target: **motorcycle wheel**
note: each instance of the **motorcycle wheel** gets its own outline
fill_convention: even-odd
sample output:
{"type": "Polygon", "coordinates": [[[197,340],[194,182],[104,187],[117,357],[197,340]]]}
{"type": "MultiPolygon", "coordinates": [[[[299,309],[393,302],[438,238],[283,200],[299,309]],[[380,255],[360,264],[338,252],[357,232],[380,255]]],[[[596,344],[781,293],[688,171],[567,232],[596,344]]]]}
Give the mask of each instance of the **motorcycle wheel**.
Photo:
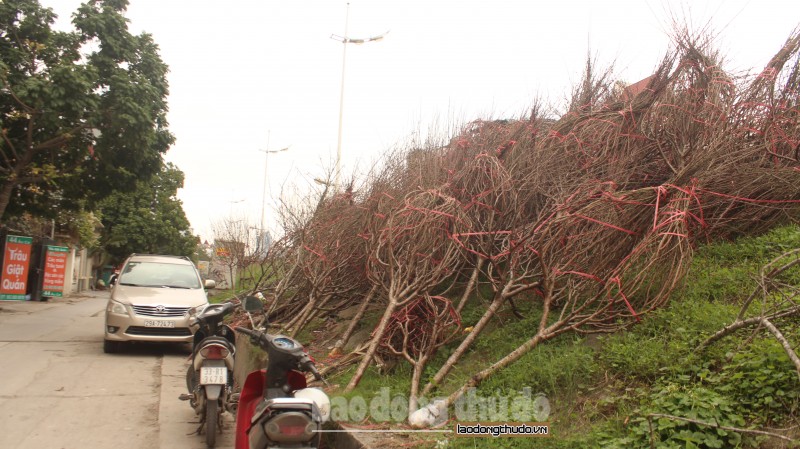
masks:
{"type": "Polygon", "coordinates": [[[186,380],[187,389],[189,393],[193,393],[196,387],[199,382],[199,374],[194,368],[192,364],[190,363],[187,369],[186,380]]]}
{"type": "Polygon", "coordinates": [[[217,426],[219,417],[218,408],[218,401],[206,401],[206,417],[205,421],[206,435],[206,443],[209,448],[213,448],[216,442],[217,426]]]}

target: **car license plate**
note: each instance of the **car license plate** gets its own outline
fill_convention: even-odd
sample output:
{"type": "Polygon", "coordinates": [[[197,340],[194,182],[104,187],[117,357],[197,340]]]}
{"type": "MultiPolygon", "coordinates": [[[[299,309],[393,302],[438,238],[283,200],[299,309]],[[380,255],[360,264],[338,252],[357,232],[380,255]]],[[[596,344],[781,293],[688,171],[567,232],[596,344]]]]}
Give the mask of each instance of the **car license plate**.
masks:
{"type": "Polygon", "coordinates": [[[204,385],[209,384],[227,384],[227,367],[201,367],[200,372],[200,384],[204,385]]]}
{"type": "Polygon", "coordinates": [[[175,327],[175,322],[171,321],[155,320],[146,320],[144,321],[145,327],[173,328],[175,327]]]}

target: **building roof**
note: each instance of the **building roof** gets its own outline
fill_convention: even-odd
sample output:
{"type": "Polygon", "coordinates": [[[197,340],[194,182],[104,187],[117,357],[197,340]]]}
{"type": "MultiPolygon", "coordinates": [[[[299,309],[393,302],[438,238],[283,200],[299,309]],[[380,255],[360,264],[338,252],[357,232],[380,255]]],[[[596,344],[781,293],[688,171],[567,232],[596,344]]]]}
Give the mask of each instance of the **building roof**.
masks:
{"type": "Polygon", "coordinates": [[[626,87],[621,93],[620,98],[623,101],[632,101],[634,98],[647,89],[651,81],[656,75],[651,75],[641,80],[626,87]]]}

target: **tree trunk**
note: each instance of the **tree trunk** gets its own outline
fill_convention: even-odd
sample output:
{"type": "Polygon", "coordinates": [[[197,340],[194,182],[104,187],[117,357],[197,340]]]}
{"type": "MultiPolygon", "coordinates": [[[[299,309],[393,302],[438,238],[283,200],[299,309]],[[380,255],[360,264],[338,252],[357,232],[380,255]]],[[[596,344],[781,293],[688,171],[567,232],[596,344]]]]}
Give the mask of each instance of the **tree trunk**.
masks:
{"type": "Polygon", "coordinates": [[[304,319],[310,314],[312,310],[316,305],[316,296],[312,296],[303,308],[299,314],[288,323],[287,323],[286,327],[289,332],[289,337],[293,338],[299,331],[304,319]]]}
{"type": "Polygon", "coordinates": [[[298,322],[295,327],[296,328],[293,333],[296,334],[303,330],[306,326],[319,316],[319,312],[322,311],[329,302],[332,295],[328,295],[321,301],[308,311],[303,319],[298,322]]]}
{"type": "Polygon", "coordinates": [[[477,338],[502,304],[505,298],[501,292],[497,292],[494,299],[483,315],[473,329],[461,343],[435,375],[431,381],[424,387],[422,394],[427,395],[435,387],[440,384],[445,377],[477,338]]]}
{"type": "Polygon", "coordinates": [[[292,279],[300,263],[301,253],[298,252],[298,256],[286,275],[281,278],[277,285],[275,289],[275,296],[272,304],[267,312],[267,316],[271,315],[274,310],[277,306],[278,298],[281,297],[287,288],[291,279],[292,279]]]}
{"type": "Polygon", "coordinates": [[[373,334],[370,344],[357,369],[354,375],[345,389],[345,393],[350,392],[357,386],[371,362],[375,354],[391,318],[398,304],[397,298],[390,296],[389,303],[380,321],[373,334]]]}
{"type": "Polygon", "coordinates": [[[532,338],[523,344],[503,358],[492,365],[476,374],[458,390],[453,393],[445,400],[448,407],[471,388],[476,386],[484,380],[514,362],[518,360],[539,344],[565,332],[568,328],[559,329],[564,322],[559,322],[539,332],[532,338]]]}
{"type": "Polygon", "coordinates": [[[800,359],[791,347],[789,343],[777,327],[774,326],[770,321],[763,317],[760,324],[764,325],[780,343],[784,349],[787,355],[795,366],[798,376],[800,376],[800,359]]]}
{"type": "Polygon", "coordinates": [[[11,196],[16,185],[13,181],[6,181],[0,190],[0,222],[4,214],[4,212],[8,205],[9,205],[11,196]]]}
{"type": "Polygon", "coordinates": [[[423,355],[418,361],[414,363],[414,367],[412,376],[409,399],[409,415],[418,409],[419,399],[419,391],[421,378],[429,357],[428,355],[423,355]]]}
{"type": "Polygon", "coordinates": [[[327,295],[321,300],[309,305],[309,306],[304,312],[301,318],[297,320],[291,335],[292,338],[311,322],[317,315],[320,309],[326,306],[330,300],[332,295],[327,295]]]}
{"type": "Polygon", "coordinates": [[[793,307],[764,316],[755,317],[742,320],[738,320],[726,326],[709,337],[696,348],[693,352],[699,352],[703,350],[712,343],[740,329],[757,324],[761,324],[761,320],[764,319],[772,320],[778,318],[795,315],[800,313],[800,306],[793,306],[793,307]]]}
{"type": "Polygon", "coordinates": [[[33,160],[34,154],[42,151],[32,146],[32,133],[34,128],[33,119],[30,119],[28,126],[28,136],[25,149],[17,160],[12,170],[5,176],[5,180],[0,191],[0,223],[4,215],[5,211],[9,204],[14,190],[19,184],[20,179],[26,167],[29,167],[33,160]]]}
{"type": "Polygon", "coordinates": [[[475,287],[478,277],[483,266],[486,261],[485,257],[477,256],[478,260],[476,265],[474,268],[470,278],[463,294],[457,306],[456,311],[460,314],[462,311],[468,298],[475,287]]]}
{"type": "Polygon", "coordinates": [[[296,318],[292,320],[291,325],[288,336],[294,339],[296,336],[305,325],[307,323],[307,319],[313,314],[312,308],[315,307],[309,302],[306,306],[296,318]]]}
{"type": "Polygon", "coordinates": [[[354,332],[356,327],[365,313],[374,296],[378,286],[373,286],[361,303],[357,312],[345,332],[340,339],[338,339],[329,355],[330,356],[337,356],[341,354],[344,347],[354,332]]]}
{"type": "Polygon", "coordinates": [[[546,324],[549,318],[551,305],[553,300],[553,292],[554,284],[553,279],[546,277],[543,281],[543,285],[545,293],[545,298],[543,302],[543,311],[537,333],[533,337],[503,358],[492,365],[476,374],[464,385],[449,396],[446,400],[446,405],[449,407],[470,388],[476,386],[485,379],[516,361],[535,347],[542,342],[557,336],[574,327],[569,325],[569,317],[562,317],[557,321],[549,326],[546,324]]]}

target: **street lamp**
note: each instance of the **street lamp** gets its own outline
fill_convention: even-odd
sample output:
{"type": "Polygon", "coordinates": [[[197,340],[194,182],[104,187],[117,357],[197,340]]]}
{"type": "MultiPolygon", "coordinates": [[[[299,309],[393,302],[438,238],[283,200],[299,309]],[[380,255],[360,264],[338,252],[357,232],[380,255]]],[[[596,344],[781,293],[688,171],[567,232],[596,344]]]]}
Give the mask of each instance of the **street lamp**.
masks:
{"type": "Polygon", "coordinates": [[[338,129],[337,150],[335,180],[335,185],[338,189],[341,166],[341,150],[342,136],[343,110],[345,79],[346,56],[347,44],[362,44],[364,43],[378,41],[384,38],[388,31],[380,35],[370,37],[362,39],[348,38],[349,10],[350,3],[348,1],[347,6],[344,35],[340,36],[333,33],[330,38],[343,43],[342,69],[340,93],[339,118],[338,129]]]}
{"type": "Polygon", "coordinates": [[[245,199],[239,199],[237,200],[231,200],[229,201],[230,205],[229,210],[229,215],[233,216],[233,205],[241,203],[245,201],[245,199]]]}
{"type": "Polygon", "coordinates": [[[265,229],[265,208],[267,188],[268,168],[268,158],[269,154],[272,154],[287,151],[290,147],[286,147],[278,150],[268,150],[260,149],[258,150],[265,153],[265,161],[264,176],[262,198],[261,228],[261,232],[263,233],[265,229]]]}

